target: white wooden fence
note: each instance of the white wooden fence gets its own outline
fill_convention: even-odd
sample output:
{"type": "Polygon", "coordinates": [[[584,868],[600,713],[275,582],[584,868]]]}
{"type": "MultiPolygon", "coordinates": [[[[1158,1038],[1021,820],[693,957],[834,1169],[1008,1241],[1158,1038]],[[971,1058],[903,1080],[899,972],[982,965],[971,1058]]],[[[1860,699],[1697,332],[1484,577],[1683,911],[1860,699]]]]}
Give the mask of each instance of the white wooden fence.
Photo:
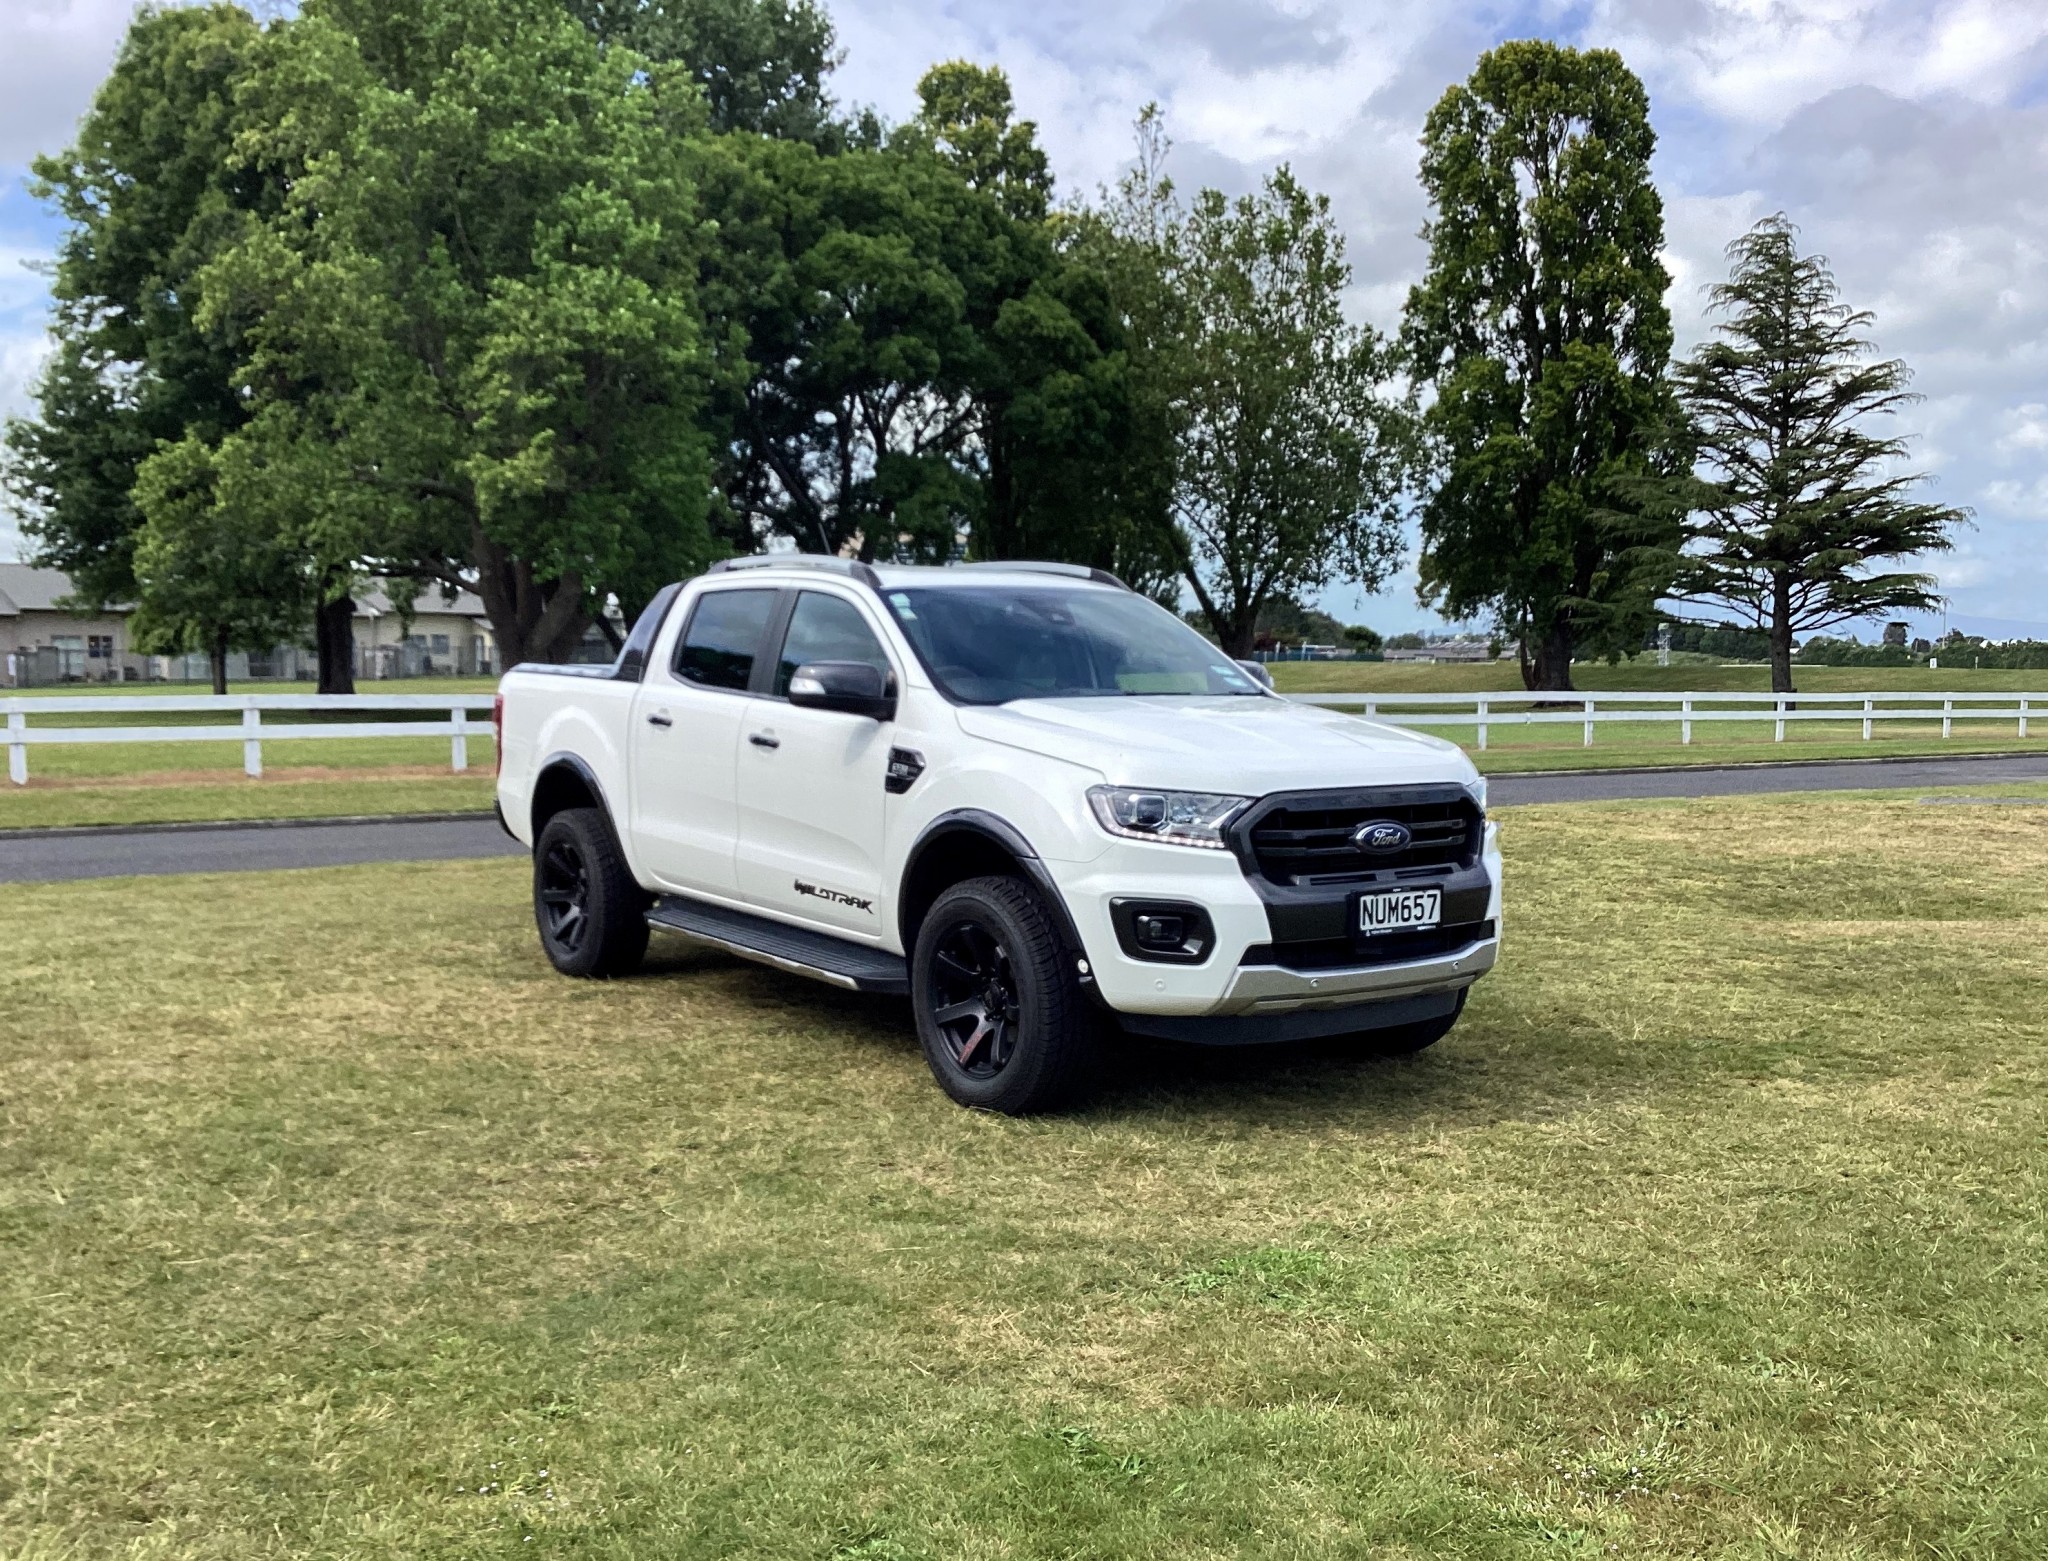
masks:
{"type": "Polygon", "coordinates": [[[242,742],[244,773],[255,778],[263,773],[263,741],[445,736],[450,741],[451,769],[460,773],[468,768],[468,738],[491,736],[492,693],[330,695],[300,694],[137,696],[14,697],[0,701],[5,714],[9,778],[14,785],[27,784],[29,747],[46,744],[242,742]],[[163,725],[111,724],[73,726],[31,725],[28,718],[67,714],[122,715],[195,714],[231,717],[223,721],[163,725]],[[265,722],[265,712],[441,712],[442,719],[265,722]]]}
{"type": "Polygon", "coordinates": [[[1940,721],[1943,738],[1951,738],[1955,721],[2016,723],[2016,736],[2029,737],[2031,720],[2048,714],[2048,694],[1882,692],[1769,694],[1730,692],[1663,693],[1616,690],[1591,695],[1532,692],[1451,695],[1424,693],[1295,694],[1295,702],[1355,711],[1389,724],[1410,727],[1475,727],[1478,749],[1486,750],[1491,726],[1581,725],[1584,746],[1592,746],[1597,725],[1619,723],[1676,723],[1682,744],[1691,744],[1695,722],[1773,721],[1775,741],[1784,742],[1787,722],[1860,722],[1862,740],[1871,740],[1875,723],[1887,721],[1940,721]]]}
{"type": "MultiPolygon", "coordinates": [[[[261,776],[263,741],[446,736],[454,772],[468,768],[468,738],[488,735],[492,694],[309,694],[23,697],[2,699],[10,781],[19,786],[28,780],[28,748],[43,744],[242,742],[245,774],[261,776]],[[71,714],[208,714],[231,719],[190,724],[30,725],[29,718],[71,714]],[[443,712],[443,719],[265,722],[265,712],[443,712]]],[[[1482,694],[1384,693],[1305,694],[1288,696],[1301,703],[1351,710],[1400,727],[1475,727],[1478,749],[1487,749],[1491,727],[1578,724],[1589,747],[1600,724],[1658,722],[1677,725],[1681,744],[1690,744],[1696,722],[1772,720],[1777,741],[1783,741],[1788,722],[1860,722],[1862,739],[1871,740],[1876,722],[1939,721],[1945,739],[1957,721],[2015,723],[2017,737],[2027,738],[2032,720],[2048,715],[2048,693],[1803,693],[1787,696],[1753,693],[1612,691],[1593,695],[1491,692],[1482,694]]]]}

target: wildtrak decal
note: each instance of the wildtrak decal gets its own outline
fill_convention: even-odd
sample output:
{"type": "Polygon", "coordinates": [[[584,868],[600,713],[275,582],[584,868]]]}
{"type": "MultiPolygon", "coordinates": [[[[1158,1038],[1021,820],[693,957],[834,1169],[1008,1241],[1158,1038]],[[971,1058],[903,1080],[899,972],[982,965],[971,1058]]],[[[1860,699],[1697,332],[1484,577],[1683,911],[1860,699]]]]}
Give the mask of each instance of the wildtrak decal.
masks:
{"type": "Polygon", "coordinates": [[[818,898],[873,915],[873,899],[859,897],[836,890],[819,886],[800,880],[793,880],[794,891],[800,895],[818,898]]]}

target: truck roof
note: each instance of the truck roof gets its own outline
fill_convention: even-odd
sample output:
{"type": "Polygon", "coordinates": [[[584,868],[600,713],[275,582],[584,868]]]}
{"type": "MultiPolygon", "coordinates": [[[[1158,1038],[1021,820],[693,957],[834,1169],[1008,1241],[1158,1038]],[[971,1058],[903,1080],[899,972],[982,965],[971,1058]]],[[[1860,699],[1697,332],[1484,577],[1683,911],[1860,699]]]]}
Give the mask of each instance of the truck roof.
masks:
{"type": "Polygon", "coordinates": [[[1128,589],[1114,574],[1088,566],[1048,561],[1011,561],[960,563],[937,566],[865,563],[831,556],[791,552],[744,556],[714,563],[708,573],[764,572],[771,575],[830,573],[860,581],[878,589],[921,588],[1000,584],[1017,585],[1059,583],[1120,589],[1128,589]]]}

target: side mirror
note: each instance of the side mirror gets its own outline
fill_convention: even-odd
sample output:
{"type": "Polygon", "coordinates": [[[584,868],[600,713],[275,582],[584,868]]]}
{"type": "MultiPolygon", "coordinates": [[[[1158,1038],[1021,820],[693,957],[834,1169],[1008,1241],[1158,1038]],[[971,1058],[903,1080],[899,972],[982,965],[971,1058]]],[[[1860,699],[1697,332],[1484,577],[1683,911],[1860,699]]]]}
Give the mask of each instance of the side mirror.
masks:
{"type": "Polygon", "coordinates": [[[844,661],[803,663],[793,672],[788,690],[788,701],[797,707],[837,711],[864,716],[880,721],[892,720],[897,709],[892,677],[868,663],[844,661]]]}
{"type": "Polygon", "coordinates": [[[1255,660],[1239,659],[1234,663],[1256,682],[1268,690],[1274,689],[1274,681],[1270,672],[1265,665],[1255,660]]]}

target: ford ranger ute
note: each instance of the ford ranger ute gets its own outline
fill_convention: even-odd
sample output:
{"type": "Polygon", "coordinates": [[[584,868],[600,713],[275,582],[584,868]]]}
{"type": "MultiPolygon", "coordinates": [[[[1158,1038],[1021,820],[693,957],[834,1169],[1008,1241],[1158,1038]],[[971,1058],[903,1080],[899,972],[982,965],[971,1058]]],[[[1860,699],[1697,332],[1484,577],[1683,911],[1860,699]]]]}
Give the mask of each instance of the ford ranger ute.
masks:
{"type": "Polygon", "coordinates": [[[932,1074],[960,1104],[1020,1114],[1074,1099],[1117,1032],[1218,1046],[1356,1035],[1379,1050],[1415,1051],[1443,1037],[1500,948],[1501,864],[1482,779],[1457,747],[1431,737],[1288,702],[1169,612],[1101,571],[1047,563],[895,568],[810,555],[736,558],[656,596],[610,667],[515,666],[500,683],[498,806],[507,830],[532,849],[534,909],[545,954],[564,975],[611,978],[634,970],[657,930],[851,990],[907,995],[932,1074]]]}

